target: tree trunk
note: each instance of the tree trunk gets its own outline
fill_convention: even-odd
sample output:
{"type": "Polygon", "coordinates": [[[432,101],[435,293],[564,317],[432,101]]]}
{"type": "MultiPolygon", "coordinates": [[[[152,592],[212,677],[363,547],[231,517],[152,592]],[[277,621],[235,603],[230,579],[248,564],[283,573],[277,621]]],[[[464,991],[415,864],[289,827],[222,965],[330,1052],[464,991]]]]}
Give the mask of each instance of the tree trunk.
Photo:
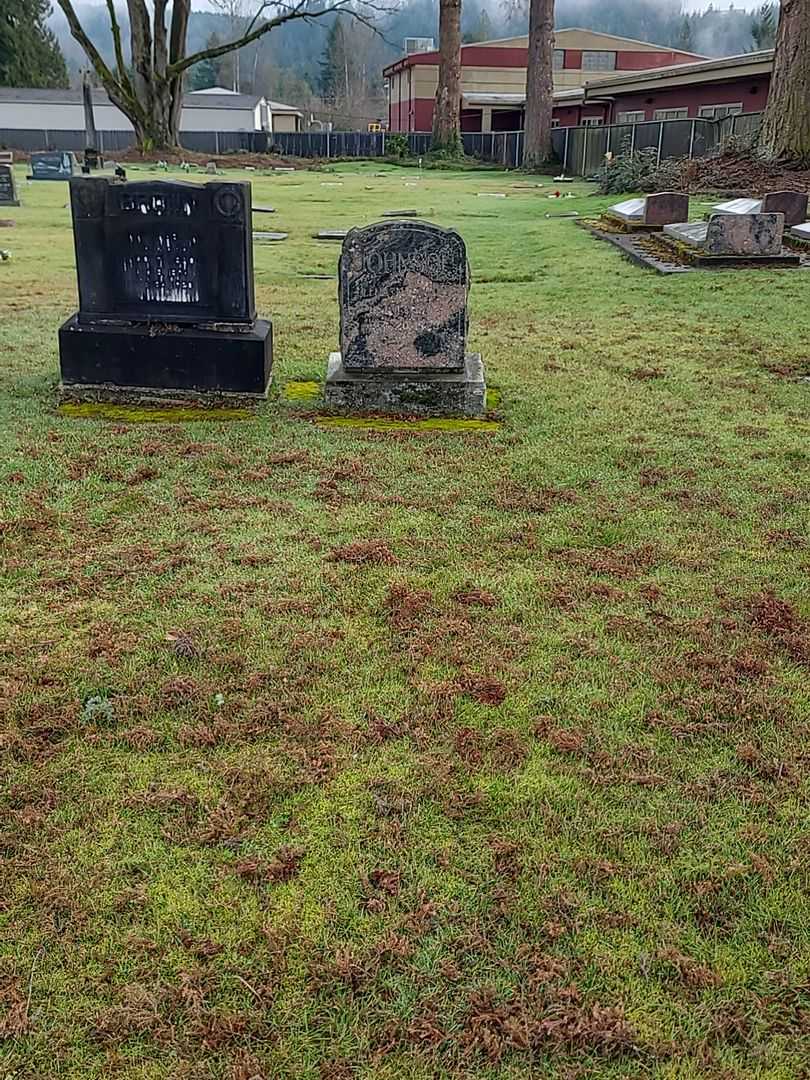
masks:
{"type": "Polygon", "coordinates": [[[530,0],[525,122],[524,123],[525,137],[523,163],[524,168],[533,171],[539,171],[550,163],[552,156],[551,138],[553,97],[553,52],[554,0],[530,0]]]}
{"type": "Polygon", "coordinates": [[[789,161],[804,164],[810,162],[810,43],[810,3],[806,0],[781,0],[780,18],[777,32],[775,58],[768,99],[759,136],[760,154],[770,160],[789,161]]]}
{"type": "Polygon", "coordinates": [[[439,62],[438,85],[434,108],[432,149],[453,156],[462,154],[462,144],[460,132],[461,34],[461,0],[440,0],[439,43],[440,58],[439,62]]]}

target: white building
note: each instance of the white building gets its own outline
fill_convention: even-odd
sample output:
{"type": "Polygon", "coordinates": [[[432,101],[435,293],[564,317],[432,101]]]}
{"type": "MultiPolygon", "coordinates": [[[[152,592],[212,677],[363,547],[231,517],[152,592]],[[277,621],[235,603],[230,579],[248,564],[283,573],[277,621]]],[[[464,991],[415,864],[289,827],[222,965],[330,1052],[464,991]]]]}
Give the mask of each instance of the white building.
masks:
{"type": "MultiPolygon", "coordinates": [[[[302,129],[302,112],[294,107],[270,101],[262,96],[242,94],[216,87],[209,90],[197,91],[184,96],[180,132],[245,132],[264,131],[269,133],[294,132],[302,129]]],[[[83,131],[85,127],[82,90],[9,88],[0,87],[0,131],[83,131]]],[[[133,130],[131,123],[109,99],[104,90],[93,90],[95,128],[101,132],[124,132],[133,130]]]]}

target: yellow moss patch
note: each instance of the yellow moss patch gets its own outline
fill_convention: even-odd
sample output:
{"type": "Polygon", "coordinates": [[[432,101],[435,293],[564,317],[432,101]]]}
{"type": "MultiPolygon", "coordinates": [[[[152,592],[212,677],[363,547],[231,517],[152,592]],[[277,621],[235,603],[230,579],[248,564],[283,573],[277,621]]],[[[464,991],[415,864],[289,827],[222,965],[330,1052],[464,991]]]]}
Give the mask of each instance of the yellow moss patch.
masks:
{"type": "Polygon", "coordinates": [[[230,407],[215,408],[191,407],[140,407],[117,405],[106,403],[64,403],[58,407],[58,413],[62,416],[74,418],[102,419],[133,423],[144,422],[151,423],[160,422],[211,421],[227,421],[251,419],[256,415],[251,409],[230,407]]]}
{"type": "Polygon", "coordinates": [[[475,418],[409,419],[362,417],[316,416],[314,421],[323,427],[344,428],[378,431],[438,431],[452,433],[479,432],[495,432],[501,427],[500,422],[475,418]]]}
{"type": "Polygon", "coordinates": [[[486,391],[486,398],[485,402],[487,410],[492,410],[498,408],[502,402],[502,392],[496,388],[488,388],[486,391]]]}
{"type": "Polygon", "coordinates": [[[312,380],[305,380],[303,381],[289,381],[284,384],[281,389],[282,396],[288,400],[292,401],[311,400],[320,397],[322,393],[321,385],[318,381],[312,380]]]}

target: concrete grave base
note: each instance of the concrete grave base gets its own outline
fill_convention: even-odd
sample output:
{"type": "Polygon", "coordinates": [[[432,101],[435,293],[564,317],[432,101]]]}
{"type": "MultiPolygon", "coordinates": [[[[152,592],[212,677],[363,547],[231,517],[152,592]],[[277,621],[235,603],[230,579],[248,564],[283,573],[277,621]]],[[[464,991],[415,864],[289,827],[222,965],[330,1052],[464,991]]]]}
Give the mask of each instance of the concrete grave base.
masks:
{"type": "Polygon", "coordinates": [[[466,354],[464,371],[454,372],[347,372],[343,365],[341,353],[336,352],[329,355],[325,392],[326,405],[337,410],[355,413],[377,413],[415,415],[429,417],[456,416],[477,417],[484,414],[486,406],[486,391],[484,365],[480,354],[466,354]]]}
{"type": "Polygon", "coordinates": [[[171,396],[176,400],[216,400],[237,395],[246,400],[265,398],[270,383],[272,364],[272,324],[264,319],[224,330],[158,323],[136,323],[95,320],[83,323],[75,314],[59,330],[59,343],[63,398],[76,401],[86,392],[85,400],[99,400],[98,391],[102,387],[109,402],[117,394],[126,401],[152,393],[171,396]]]}

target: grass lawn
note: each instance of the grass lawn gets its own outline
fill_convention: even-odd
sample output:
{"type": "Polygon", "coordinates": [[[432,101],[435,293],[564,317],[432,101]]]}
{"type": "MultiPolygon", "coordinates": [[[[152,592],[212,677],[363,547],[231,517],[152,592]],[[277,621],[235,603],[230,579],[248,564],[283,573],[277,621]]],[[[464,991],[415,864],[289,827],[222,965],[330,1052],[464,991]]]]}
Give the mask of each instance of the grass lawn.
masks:
{"type": "Polygon", "coordinates": [[[58,415],[57,327],[77,306],[66,186],[26,183],[0,244],[13,252],[0,277],[0,1078],[159,1080],[523,1078],[797,1078],[810,1076],[810,749],[810,381],[810,274],[784,271],[654,276],[553,214],[605,205],[574,184],[575,199],[554,203],[515,174],[438,173],[349,164],[324,172],[252,175],[255,201],[279,208],[260,227],[290,231],[286,243],[255,248],[258,308],[275,321],[275,379],[268,406],[250,421],[134,423],[58,415]],[[317,403],[285,392],[285,383],[321,379],[338,331],[337,282],[302,275],[334,274],[340,246],[311,240],[312,231],[373,222],[384,209],[412,208],[464,234],[472,267],[471,348],[483,353],[501,427],[470,433],[330,427],[317,422],[317,403]]]}

